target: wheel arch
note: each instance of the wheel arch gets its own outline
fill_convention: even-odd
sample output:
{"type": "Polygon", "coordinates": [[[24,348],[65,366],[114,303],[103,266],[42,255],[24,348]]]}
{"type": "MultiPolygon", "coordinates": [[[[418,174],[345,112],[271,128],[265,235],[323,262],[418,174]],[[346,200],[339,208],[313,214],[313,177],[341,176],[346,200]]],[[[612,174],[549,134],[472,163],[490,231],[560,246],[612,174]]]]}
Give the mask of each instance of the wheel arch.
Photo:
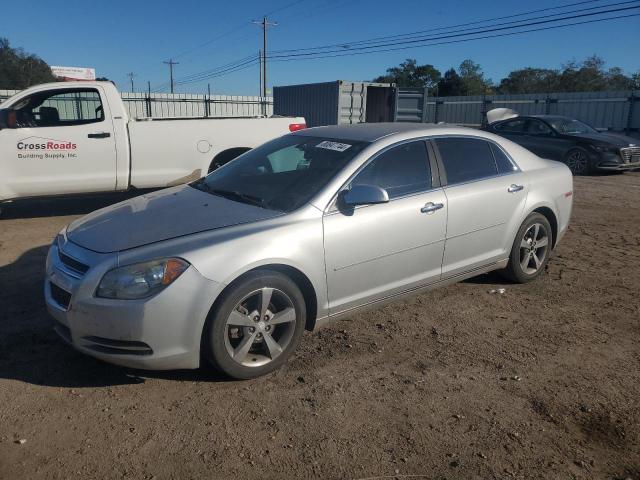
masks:
{"type": "Polygon", "coordinates": [[[552,248],[555,248],[557,241],[558,227],[558,223],[556,215],[552,209],[546,206],[540,206],[531,211],[531,213],[538,213],[542,215],[546,218],[550,225],[552,230],[552,238],[553,242],[552,244],[552,248]]]}
{"type": "MultiPolygon", "coordinates": [[[[256,266],[239,274],[228,283],[217,296],[210,308],[207,319],[221,302],[224,297],[224,294],[234,287],[237,282],[240,281],[248,275],[258,271],[262,271],[266,270],[275,271],[284,275],[291,279],[297,285],[301,292],[305,301],[306,311],[306,320],[305,329],[310,331],[314,329],[317,315],[317,295],[312,283],[307,275],[297,268],[290,265],[279,263],[269,263],[256,266]]],[[[202,332],[204,335],[204,327],[202,332]]]]}
{"type": "Polygon", "coordinates": [[[251,150],[251,147],[234,147],[222,151],[216,154],[209,164],[207,171],[207,173],[211,173],[214,170],[234,159],[240,155],[247,152],[247,151],[251,150]]]}

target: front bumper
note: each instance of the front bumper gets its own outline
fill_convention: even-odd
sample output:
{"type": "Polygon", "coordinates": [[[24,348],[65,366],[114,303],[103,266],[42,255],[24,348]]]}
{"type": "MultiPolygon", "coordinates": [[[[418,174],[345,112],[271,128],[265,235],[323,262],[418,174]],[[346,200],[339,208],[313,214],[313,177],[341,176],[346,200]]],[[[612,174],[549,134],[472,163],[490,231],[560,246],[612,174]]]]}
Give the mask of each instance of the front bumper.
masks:
{"type": "Polygon", "coordinates": [[[55,330],[65,341],[81,352],[102,360],[127,367],[158,370],[167,369],[198,368],[200,364],[200,344],[203,327],[211,305],[221,289],[219,284],[203,277],[192,265],[176,281],[154,297],[140,300],[117,300],[97,298],[94,293],[102,276],[117,263],[117,255],[103,255],[88,251],[70,242],[64,240],[53,244],[48,253],[44,292],[47,308],[56,321],[55,330]],[[89,267],[86,273],[82,274],[70,266],[69,258],[89,267]],[[63,251],[65,263],[58,254],[63,251]]]}
{"type": "Polygon", "coordinates": [[[609,171],[625,171],[640,168],[640,161],[637,161],[637,156],[630,161],[625,161],[619,153],[608,152],[606,153],[602,153],[595,158],[595,165],[598,170],[609,171]]]}

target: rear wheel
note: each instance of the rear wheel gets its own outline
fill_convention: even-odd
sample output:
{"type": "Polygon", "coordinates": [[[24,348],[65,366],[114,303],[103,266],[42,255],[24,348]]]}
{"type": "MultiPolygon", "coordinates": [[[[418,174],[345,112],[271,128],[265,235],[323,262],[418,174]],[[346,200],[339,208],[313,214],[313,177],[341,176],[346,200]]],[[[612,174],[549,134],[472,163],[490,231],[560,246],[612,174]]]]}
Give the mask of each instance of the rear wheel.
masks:
{"type": "Polygon", "coordinates": [[[531,281],[541,274],[548,261],[553,243],[552,230],[548,220],[542,215],[538,213],[533,213],[526,218],[518,232],[514,241],[511,252],[508,265],[502,272],[508,279],[518,283],[526,283],[531,281]]]}
{"type": "Polygon", "coordinates": [[[591,169],[590,162],[587,152],[580,148],[575,148],[566,153],[565,160],[566,164],[574,175],[585,175],[591,173],[591,169]]]}
{"type": "Polygon", "coordinates": [[[264,270],[250,273],[236,283],[232,284],[210,316],[203,339],[204,353],[215,367],[232,377],[240,379],[254,378],[279,368],[297,348],[304,330],[306,309],[303,296],[296,284],[289,278],[279,272],[264,270]]]}

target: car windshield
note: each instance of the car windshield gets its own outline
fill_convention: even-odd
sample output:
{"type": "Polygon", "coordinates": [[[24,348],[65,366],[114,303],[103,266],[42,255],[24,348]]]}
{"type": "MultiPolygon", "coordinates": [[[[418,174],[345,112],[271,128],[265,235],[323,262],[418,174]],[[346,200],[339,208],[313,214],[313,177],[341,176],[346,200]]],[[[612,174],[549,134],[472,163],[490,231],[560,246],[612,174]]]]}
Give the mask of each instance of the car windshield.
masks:
{"type": "Polygon", "coordinates": [[[368,144],[364,142],[297,135],[287,135],[271,141],[246,153],[203,178],[190,184],[193,188],[241,202],[256,205],[264,208],[286,212],[292,211],[307,203],[323,186],[368,144]]]}
{"type": "Polygon", "coordinates": [[[570,135],[573,134],[598,133],[595,129],[584,123],[574,119],[564,118],[557,118],[553,119],[550,119],[549,122],[557,132],[570,135]]]}

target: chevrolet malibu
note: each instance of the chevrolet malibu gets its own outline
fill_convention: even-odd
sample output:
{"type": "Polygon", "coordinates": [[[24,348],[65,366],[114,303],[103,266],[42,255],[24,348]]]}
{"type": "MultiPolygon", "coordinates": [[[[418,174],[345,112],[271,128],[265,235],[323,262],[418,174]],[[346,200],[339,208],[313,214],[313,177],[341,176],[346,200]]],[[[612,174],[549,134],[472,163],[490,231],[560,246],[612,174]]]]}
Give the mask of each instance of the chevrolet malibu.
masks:
{"type": "Polygon", "coordinates": [[[248,152],[196,182],[147,194],[97,211],[68,225],[55,239],[47,256],[45,298],[59,335],[79,351],[118,365],[150,369],[198,368],[204,360],[234,378],[253,378],[280,367],[297,348],[303,333],[338,317],[353,315],[356,311],[497,269],[514,282],[527,283],[542,274],[553,250],[566,231],[572,207],[572,176],[565,164],[541,159],[507,139],[482,131],[443,125],[382,123],[312,128],[283,136],[248,152]]]}

